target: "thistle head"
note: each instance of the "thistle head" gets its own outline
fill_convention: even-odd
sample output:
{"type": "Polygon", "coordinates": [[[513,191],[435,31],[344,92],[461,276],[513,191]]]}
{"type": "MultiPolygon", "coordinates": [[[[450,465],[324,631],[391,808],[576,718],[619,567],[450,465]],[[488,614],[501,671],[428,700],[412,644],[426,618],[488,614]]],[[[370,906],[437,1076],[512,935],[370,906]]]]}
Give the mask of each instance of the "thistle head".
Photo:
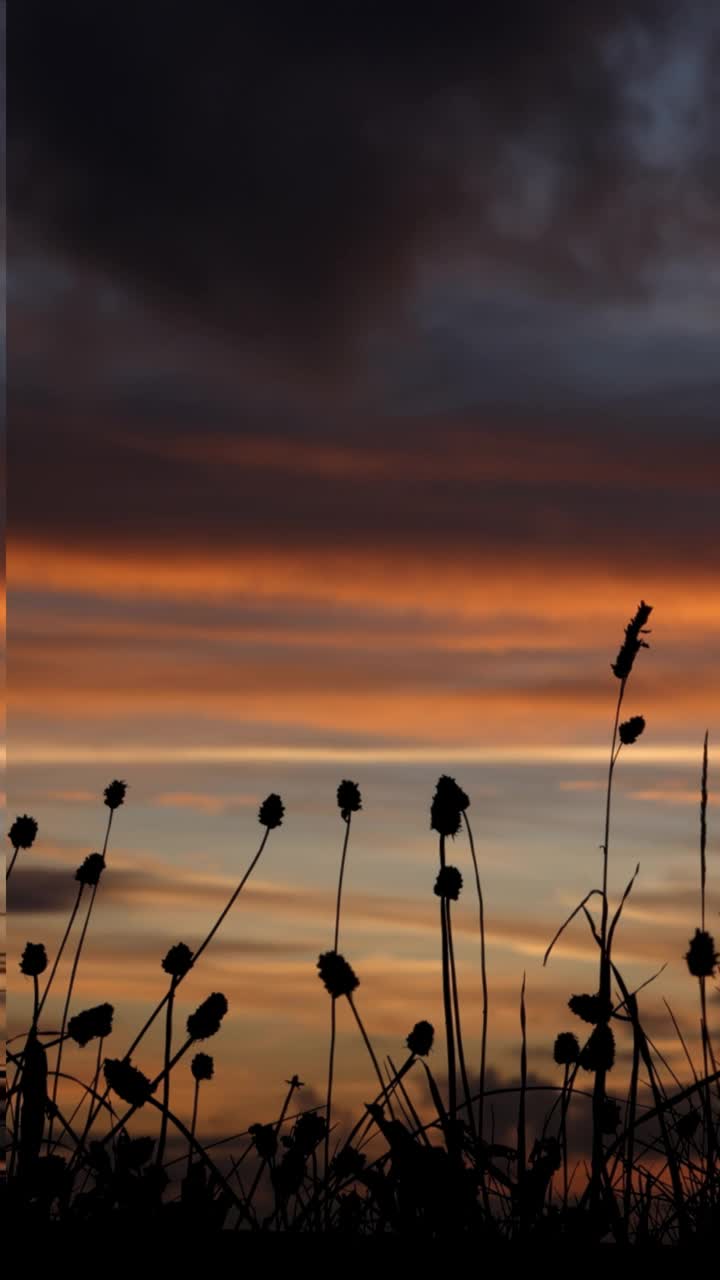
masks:
{"type": "Polygon", "coordinates": [[[343,956],[333,950],[320,955],[317,964],[320,978],[333,999],[343,996],[350,996],[359,984],[359,980],[350,965],[343,956]]]}
{"type": "Polygon", "coordinates": [[[141,1107],[150,1097],[153,1091],[150,1080],[139,1070],[132,1066],[129,1059],[106,1059],[104,1063],[104,1073],[107,1085],[124,1101],[132,1106],[141,1107]]]}
{"type": "Polygon", "coordinates": [[[351,813],[359,811],[362,807],[360,790],[356,783],[348,780],[343,780],[339,785],[337,789],[337,804],[341,811],[341,815],[344,821],[348,822],[350,817],[351,813]]]}
{"type": "Polygon", "coordinates": [[[427,1021],[423,1020],[415,1024],[412,1030],[407,1037],[406,1044],[411,1053],[417,1056],[427,1056],[431,1051],[434,1039],[434,1027],[427,1021]]]}
{"type": "Polygon", "coordinates": [[[436,786],[436,790],[431,803],[431,829],[436,830],[440,835],[454,837],[460,829],[462,812],[467,808],[470,802],[466,794],[457,784],[454,779],[446,775],[441,775],[436,786]]]}
{"type": "Polygon", "coordinates": [[[639,715],[632,717],[628,720],[620,724],[618,731],[621,743],[625,745],[630,745],[636,742],[638,738],[643,732],[646,726],[646,722],[643,716],[639,715]]]}
{"type": "Polygon", "coordinates": [[[82,1048],[90,1041],[95,1038],[103,1039],[111,1034],[114,1011],[113,1005],[105,1003],[81,1012],[70,1018],[67,1028],[69,1036],[82,1048]]]}
{"type": "Polygon", "coordinates": [[[191,1062],[191,1071],[193,1076],[196,1081],[211,1080],[214,1070],[214,1063],[213,1058],[209,1055],[201,1052],[195,1055],[191,1062]]]}
{"type": "Polygon", "coordinates": [[[461,873],[455,866],[447,865],[439,870],[434,887],[434,893],[442,898],[456,901],[459,897],[463,882],[461,873]]]}
{"type": "Polygon", "coordinates": [[[38,830],[38,825],[35,819],[29,815],[26,814],[16,817],[7,835],[14,849],[29,849],[34,843],[38,830]]]}
{"type": "Polygon", "coordinates": [[[553,1051],[554,1061],[559,1065],[571,1065],[578,1062],[580,1053],[580,1048],[579,1043],[576,1037],[573,1033],[565,1032],[558,1035],[555,1040],[553,1051]]]}
{"type": "Polygon", "coordinates": [[[260,824],[268,828],[268,830],[274,829],[281,825],[285,810],[280,796],[272,792],[263,802],[259,809],[258,820],[260,824]]]}
{"type": "Polygon", "coordinates": [[[46,949],[44,944],[35,944],[28,942],[25,946],[20,963],[20,971],[27,976],[40,976],[45,970],[48,964],[46,949]]]}
{"type": "Polygon", "coordinates": [[[568,1002],[569,1007],[573,1013],[587,1023],[594,1024],[606,1023],[610,1018],[612,1010],[612,1003],[607,999],[602,997],[598,994],[582,994],[572,996],[568,1002]]]}
{"type": "Polygon", "coordinates": [[[579,1065],[588,1072],[609,1071],[613,1067],[615,1055],[615,1042],[613,1033],[608,1024],[604,1023],[595,1027],[587,1043],[580,1052],[579,1065]]]}
{"type": "Polygon", "coordinates": [[[716,967],[720,962],[720,956],[715,951],[715,945],[714,938],[707,931],[696,929],[694,935],[689,944],[689,949],[685,956],[689,971],[692,976],[700,978],[713,976],[716,967]]]}
{"type": "Polygon", "coordinates": [[[252,1140],[258,1154],[262,1160],[267,1161],[273,1159],[277,1150],[277,1136],[274,1125],[258,1123],[257,1122],[249,1126],[248,1131],[252,1136],[252,1140]]]}
{"type": "Polygon", "coordinates": [[[127,787],[127,782],[120,780],[113,780],[104,790],[104,802],[107,807],[114,811],[124,803],[127,787]]]}
{"type": "Polygon", "coordinates": [[[100,877],[106,865],[104,857],[98,852],[93,852],[87,856],[75,873],[75,880],[79,882],[83,885],[87,885],[92,887],[96,886],[99,882],[100,877]]]}
{"type": "Polygon", "coordinates": [[[648,633],[645,626],[653,609],[642,600],[634,616],[625,628],[625,636],[616,660],[612,667],[613,672],[618,679],[626,681],[631,671],[635,658],[642,647],[650,647],[640,637],[648,633]]]}
{"type": "Polygon", "coordinates": [[[209,1038],[218,1032],[223,1018],[228,1010],[228,1003],[226,997],[221,993],[212,993],[188,1018],[186,1023],[188,1035],[192,1040],[199,1040],[209,1038]]]}
{"type": "Polygon", "coordinates": [[[185,976],[192,966],[193,962],[193,954],[190,948],[185,944],[181,942],[170,948],[162,961],[162,969],[173,978],[180,978],[185,976]]]}

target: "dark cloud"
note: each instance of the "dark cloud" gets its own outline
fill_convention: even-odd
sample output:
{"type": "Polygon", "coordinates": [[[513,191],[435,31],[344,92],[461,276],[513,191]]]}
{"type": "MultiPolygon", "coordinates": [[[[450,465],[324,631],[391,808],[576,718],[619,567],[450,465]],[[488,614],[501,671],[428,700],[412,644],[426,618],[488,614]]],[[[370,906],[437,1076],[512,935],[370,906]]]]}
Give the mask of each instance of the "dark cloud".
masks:
{"type": "Polygon", "coordinates": [[[717,28],[711,4],[696,0],[679,8],[668,0],[552,0],[453,8],[431,6],[400,14],[368,7],[308,12],[307,6],[218,5],[202,12],[189,5],[27,1],[11,14],[10,143],[11,207],[25,234],[90,263],[193,322],[302,354],[335,348],[367,326],[383,324],[411,293],[421,265],[458,254],[478,254],[547,288],[592,297],[635,293],[655,256],[714,233],[709,196],[716,178],[717,143],[704,109],[712,98],[711,60],[717,28]]]}

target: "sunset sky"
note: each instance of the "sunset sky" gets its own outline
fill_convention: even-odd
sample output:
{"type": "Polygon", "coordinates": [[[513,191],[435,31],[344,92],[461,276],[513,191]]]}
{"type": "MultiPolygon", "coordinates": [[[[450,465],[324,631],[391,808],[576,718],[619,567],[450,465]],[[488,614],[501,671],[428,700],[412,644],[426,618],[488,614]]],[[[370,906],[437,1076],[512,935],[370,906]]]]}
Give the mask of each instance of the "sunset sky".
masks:
{"type": "MultiPolygon", "coordinates": [[[[620,762],[610,872],[615,895],[642,863],[617,948],[633,987],[668,963],[646,995],[647,1027],[674,1066],[681,1066],[663,995],[692,1039],[698,1018],[682,955],[698,920],[698,797],[703,732],[710,731],[709,917],[720,934],[717,794],[720,784],[719,399],[720,16],[710,0],[486,4],[467,14],[327,16],[314,23],[305,7],[211,6],[189,20],[182,4],[24,3],[10,22],[9,213],[8,814],[33,813],[41,832],[12,875],[9,940],[10,1034],[26,1024],[29,995],[16,963],[27,939],[57,947],[75,892],[71,873],[104,836],[103,787],[115,776],[130,784],[115,823],[75,1005],[115,1002],[117,1055],[163,990],[160,960],[173,942],[199,943],[258,847],[257,806],[270,791],[282,794],[287,814],[217,941],[181,990],[183,1016],[213,989],[227,993],[231,1011],[217,1040],[204,1124],[219,1135],[275,1115],[292,1072],[306,1080],[308,1106],[324,1094],[329,1008],[314,963],[329,948],[343,826],[334,799],[341,778],[357,780],[364,800],[351,834],[340,945],[362,979],[357,998],[379,1051],[399,1059],[408,1029],[421,1017],[441,1024],[440,957],[429,802],[439,773],[451,773],[469,793],[488,913],[493,1068],[501,1080],[517,1074],[519,988],[526,970],[531,1063],[538,1077],[554,1080],[553,1036],[574,1027],[567,996],[594,988],[596,956],[577,922],[544,972],[541,957],[557,926],[600,877],[605,772],[617,683],[609,668],[640,599],[652,603],[651,634],[628,684],[627,713],[645,715],[648,729],[620,762]]],[[[466,1033],[476,1056],[481,1015],[476,912],[467,847],[452,850],[467,882],[457,913],[466,1033]]],[[[342,1017],[337,1098],[349,1109],[368,1097],[372,1082],[355,1027],[342,1017]]],[[[160,1050],[149,1040],[137,1064],[153,1075],[160,1050]]]]}

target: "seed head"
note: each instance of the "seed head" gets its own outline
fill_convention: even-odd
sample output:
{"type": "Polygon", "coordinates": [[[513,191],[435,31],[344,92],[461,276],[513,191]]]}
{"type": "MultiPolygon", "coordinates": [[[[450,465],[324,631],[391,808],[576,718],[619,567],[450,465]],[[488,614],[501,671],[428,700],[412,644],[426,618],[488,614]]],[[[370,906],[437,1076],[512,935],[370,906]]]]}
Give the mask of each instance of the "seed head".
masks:
{"type": "Polygon", "coordinates": [[[447,775],[441,775],[436,785],[436,795],[438,795],[447,802],[453,804],[462,812],[470,806],[470,800],[467,794],[457,783],[455,779],[447,775]]]}
{"type": "Polygon", "coordinates": [[[106,1059],[104,1065],[104,1072],[107,1085],[124,1101],[133,1106],[140,1107],[149,1099],[152,1093],[151,1082],[143,1073],[133,1066],[128,1059],[106,1059]]]}
{"type": "Polygon", "coordinates": [[[127,786],[126,782],[121,780],[113,780],[104,790],[104,803],[112,810],[119,808],[124,802],[127,786]]]}
{"type": "Polygon", "coordinates": [[[46,949],[44,944],[35,944],[28,942],[25,947],[23,953],[20,963],[20,971],[27,976],[40,976],[45,970],[48,964],[46,949]]]}
{"type": "Polygon", "coordinates": [[[636,742],[638,738],[643,732],[646,726],[645,720],[643,716],[640,715],[632,717],[627,721],[620,724],[619,729],[619,735],[621,742],[625,745],[630,745],[636,742]]]}
{"type": "Polygon", "coordinates": [[[267,1161],[273,1159],[277,1150],[277,1136],[274,1125],[268,1124],[255,1123],[249,1126],[248,1131],[251,1135],[257,1152],[261,1159],[267,1161]]]}
{"type": "Polygon", "coordinates": [[[201,1052],[195,1055],[191,1062],[191,1072],[196,1081],[210,1080],[213,1076],[214,1066],[213,1058],[209,1055],[201,1052]]]}
{"type": "Polygon", "coordinates": [[[650,647],[640,636],[648,633],[645,627],[653,608],[641,600],[636,613],[625,629],[625,637],[615,662],[612,666],[612,670],[618,679],[626,680],[630,674],[636,656],[641,647],[650,647]]]}
{"type": "Polygon", "coordinates": [[[82,884],[94,887],[98,884],[101,875],[106,865],[104,857],[98,852],[93,852],[86,857],[76,872],[75,879],[82,884]]]}
{"type": "Polygon", "coordinates": [[[456,901],[459,897],[463,882],[461,873],[455,866],[447,865],[440,869],[434,887],[434,893],[439,897],[456,901]]]}
{"type": "Polygon", "coordinates": [[[685,956],[690,974],[695,977],[712,977],[716,967],[720,962],[720,956],[715,951],[715,945],[714,938],[706,931],[696,929],[695,933],[689,944],[689,949],[685,956]]]}
{"type": "Polygon", "coordinates": [[[605,1023],[609,1020],[612,1010],[612,1006],[609,1000],[603,998],[598,994],[591,995],[584,994],[572,996],[568,1003],[569,1007],[573,1013],[584,1021],[593,1024],[605,1023]]]}
{"type": "Polygon", "coordinates": [[[281,825],[285,810],[280,796],[276,794],[272,793],[264,800],[260,808],[258,817],[259,823],[269,829],[273,829],[281,825]]]}
{"type": "Polygon", "coordinates": [[[356,783],[348,780],[343,780],[337,788],[337,802],[340,809],[343,820],[348,821],[351,813],[359,811],[362,807],[360,790],[356,783]]]}
{"type": "Polygon", "coordinates": [[[187,1029],[189,1037],[193,1040],[208,1039],[219,1031],[222,1019],[228,1010],[228,1003],[226,997],[221,993],[212,993],[187,1019],[187,1029]]]}
{"type": "Polygon", "coordinates": [[[11,827],[8,836],[14,849],[29,849],[34,842],[38,831],[38,824],[34,818],[25,814],[16,818],[11,827]]]}
{"type": "Polygon", "coordinates": [[[169,949],[162,962],[163,971],[176,978],[184,977],[192,966],[193,962],[193,953],[187,945],[181,942],[169,949]]]}
{"type": "Polygon", "coordinates": [[[320,977],[330,995],[335,999],[341,996],[349,996],[359,986],[359,980],[350,965],[343,956],[333,950],[320,955],[317,965],[320,977]]]}
{"type": "Polygon", "coordinates": [[[424,1020],[415,1024],[406,1041],[407,1048],[416,1056],[427,1056],[430,1052],[432,1048],[434,1037],[434,1028],[429,1022],[424,1020]]]}
{"type": "Polygon", "coordinates": [[[579,1064],[585,1071],[596,1072],[603,1069],[607,1071],[611,1070],[614,1063],[615,1051],[615,1044],[613,1032],[607,1024],[601,1023],[595,1027],[587,1043],[580,1053],[579,1064]]]}
{"type": "Polygon", "coordinates": [[[578,1062],[580,1051],[579,1043],[576,1037],[573,1033],[565,1032],[558,1035],[555,1040],[553,1052],[554,1061],[559,1065],[570,1065],[578,1062]]]}
{"type": "Polygon", "coordinates": [[[324,1117],[315,1112],[305,1112],[297,1120],[293,1134],[294,1146],[304,1155],[309,1156],[319,1143],[325,1138],[327,1123],[324,1117]]]}
{"type": "Polygon", "coordinates": [[[80,1047],[84,1047],[89,1041],[95,1038],[104,1038],[111,1034],[114,1009],[110,1003],[105,1003],[81,1012],[71,1018],[68,1023],[68,1034],[80,1047]]]}
{"type": "Polygon", "coordinates": [[[454,837],[460,829],[462,812],[467,808],[470,802],[466,794],[457,784],[454,779],[446,775],[442,775],[438,780],[435,793],[431,803],[431,829],[436,830],[441,835],[454,837]]]}

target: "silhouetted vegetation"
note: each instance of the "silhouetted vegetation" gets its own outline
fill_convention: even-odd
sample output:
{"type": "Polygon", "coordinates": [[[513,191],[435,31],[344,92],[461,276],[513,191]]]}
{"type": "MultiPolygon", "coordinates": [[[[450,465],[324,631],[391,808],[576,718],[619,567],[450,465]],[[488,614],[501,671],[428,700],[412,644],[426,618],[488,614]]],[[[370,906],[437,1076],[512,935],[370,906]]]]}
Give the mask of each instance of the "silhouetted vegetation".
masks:
{"type": "MultiPolygon", "coordinates": [[[[50,971],[45,943],[26,942],[18,967],[33,984],[27,1031],[8,1048],[6,1203],[15,1220],[28,1226],[136,1223],[208,1231],[222,1228],[275,1233],[323,1232],[362,1237],[389,1234],[442,1239],[467,1232],[485,1242],[662,1243],[717,1240],[720,1229],[720,1076],[709,1023],[707,995],[720,961],[706,918],[708,739],[705,735],[700,786],[700,918],[686,953],[689,984],[697,984],[701,1053],[698,1065],[677,1029],[690,1076],[668,1088],[664,1062],[644,1029],[639,990],[630,990],[616,961],[615,940],[638,870],[614,905],[608,893],[613,782],[622,753],[634,747],[646,727],[641,714],[620,720],[629,680],[646,636],[652,606],[640,602],[611,670],[618,683],[608,763],[601,887],[591,888],[549,943],[544,964],[570,921],[584,919],[597,950],[597,990],[568,993],[573,1029],[558,1029],[552,1054],[563,1078],[541,1089],[549,1102],[537,1132],[530,1132],[529,1103],[537,1086],[529,1083],[524,982],[519,996],[520,1082],[516,1089],[488,1089],[488,1003],[484,904],[467,795],[453,778],[442,774],[431,802],[429,828],[438,840],[434,894],[438,903],[446,1075],[438,1080],[427,1062],[436,1034],[428,1021],[418,1021],[406,1036],[402,1065],[379,1062],[360,1010],[363,984],[340,948],[343,884],[353,817],[363,812],[359,784],[345,778],[336,789],[343,830],[332,948],[320,953],[316,968],[331,1002],[330,1048],[325,1106],[302,1110],[295,1103],[304,1083],[293,1074],[277,1116],[248,1125],[239,1158],[222,1158],[201,1139],[203,1091],[212,1087],[215,1060],[205,1051],[189,1053],[220,1033],[229,1005],[223,993],[213,991],[186,1020],[180,1036],[175,1022],[177,992],[221,926],[286,812],[279,796],[270,794],[258,811],[263,838],[238,886],[200,945],[174,944],[161,962],[168,989],[120,1058],[106,1055],[115,1010],[109,1003],[71,1012],[78,969],[106,863],[113,819],[126,800],[126,784],[115,779],[103,792],[109,812],[102,852],[89,855],[76,872],[77,896],[50,971]],[[481,1062],[470,1064],[463,1039],[459,974],[454,951],[452,907],[466,889],[459,869],[447,861],[447,840],[469,842],[475,876],[483,999],[481,1062]],[[340,1135],[331,1124],[337,1001],[347,1002],[367,1053],[375,1095],[349,1133],[340,1135]],[[59,1102],[66,1041],[96,1048],[72,1115],[59,1102]],[[42,1014],[80,915],[59,1029],[45,1029],[42,1014]],[[494,1141],[488,1110],[498,1092],[513,1096],[517,1138],[511,1146],[494,1141]],[[573,1099],[585,1098],[590,1127],[587,1162],[571,1170],[573,1099]],[[134,1060],[149,1029],[165,1013],[163,1063],[152,1077],[134,1060]],[[189,1123],[173,1108],[172,1073],[189,1069],[194,1083],[189,1123]],[[631,1038],[630,1077],[620,1094],[610,1087],[616,1064],[616,1034],[631,1038]],[[405,1083],[411,1072],[418,1074],[433,1106],[432,1119],[422,1121],[405,1083]],[[141,1133],[147,1108],[161,1115],[157,1139],[141,1133]],[[169,1133],[184,1145],[181,1160],[166,1157],[169,1133]]],[[[35,820],[23,814],[11,826],[12,872],[19,850],[30,850],[38,832],[35,820]]]]}

